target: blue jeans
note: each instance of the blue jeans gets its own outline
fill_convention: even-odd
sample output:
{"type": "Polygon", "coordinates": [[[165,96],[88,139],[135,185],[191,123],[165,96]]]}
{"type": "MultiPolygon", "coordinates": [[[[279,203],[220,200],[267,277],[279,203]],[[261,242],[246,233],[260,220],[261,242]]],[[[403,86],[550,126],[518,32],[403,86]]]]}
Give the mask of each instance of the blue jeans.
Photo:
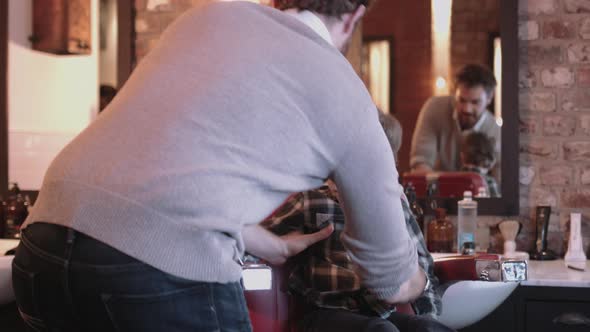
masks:
{"type": "Polygon", "coordinates": [[[308,313],[303,320],[303,330],[307,332],[390,332],[453,332],[454,330],[431,318],[420,316],[415,316],[397,312],[393,312],[388,319],[383,319],[368,312],[357,313],[340,309],[317,309],[308,313]]]}
{"type": "Polygon", "coordinates": [[[24,229],[13,264],[13,285],[20,314],[30,331],[231,331],[251,331],[251,326],[241,284],[236,282],[226,284],[192,281],[176,277],[156,269],[83,234],[64,227],[43,223],[35,223],[24,229]]]}

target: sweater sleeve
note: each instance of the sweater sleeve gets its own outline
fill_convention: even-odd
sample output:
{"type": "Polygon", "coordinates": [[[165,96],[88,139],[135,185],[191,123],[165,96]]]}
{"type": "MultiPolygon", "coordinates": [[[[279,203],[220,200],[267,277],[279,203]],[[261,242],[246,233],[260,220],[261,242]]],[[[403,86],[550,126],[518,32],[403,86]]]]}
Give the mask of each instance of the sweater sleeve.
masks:
{"type": "Polygon", "coordinates": [[[398,292],[400,285],[412,276],[418,267],[417,260],[417,250],[407,231],[401,203],[402,188],[398,181],[398,175],[392,153],[382,128],[379,123],[373,105],[373,111],[365,112],[364,117],[355,124],[357,130],[354,139],[348,140],[347,153],[338,164],[333,174],[334,180],[337,184],[341,201],[346,217],[345,227],[342,236],[342,240],[365,286],[379,298],[383,299],[393,296],[398,292]]]}
{"type": "Polygon", "coordinates": [[[436,112],[433,112],[433,107],[435,107],[434,99],[432,98],[425,103],[420,112],[413,135],[410,156],[410,168],[422,163],[423,163],[433,168],[437,157],[437,141],[436,132],[434,125],[437,120],[434,116],[436,112]]]}

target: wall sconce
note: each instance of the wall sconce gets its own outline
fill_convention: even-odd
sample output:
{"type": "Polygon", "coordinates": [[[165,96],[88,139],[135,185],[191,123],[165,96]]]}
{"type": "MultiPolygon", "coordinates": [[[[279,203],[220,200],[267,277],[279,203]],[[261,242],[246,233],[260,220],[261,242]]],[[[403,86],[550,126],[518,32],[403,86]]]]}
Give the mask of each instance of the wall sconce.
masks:
{"type": "Polygon", "coordinates": [[[494,76],[496,77],[497,85],[495,91],[494,100],[494,111],[496,122],[499,126],[503,126],[502,111],[502,72],[502,47],[501,38],[497,37],[493,41],[493,66],[494,76]]]}
{"type": "Polygon", "coordinates": [[[91,5],[90,0],[33,0],[33,34],[30,38],[34,50],[56,54],[90,54],[91,50],[91,5]]]}
{"type": "Polygon", "coordinates": [[[450,45],[452,0],[431,0],[431,13],[432,55],[432,63],[434,83],[434,95],[445,95],[449,93],[449,84],[447,83],[449,79],[450,57],[450,45]]]}
{"type": "Polygon", "coordinates": [[[362,56],[365,60],[362,64],[362,78],[375,104],[379,110],[387,114],[392,113],[391,104],[391,99],[392,91],[391,86],[392,70],[391,55],[392,41],[388,38],[371,38],[363,41],[362,50],[362,56]]]}

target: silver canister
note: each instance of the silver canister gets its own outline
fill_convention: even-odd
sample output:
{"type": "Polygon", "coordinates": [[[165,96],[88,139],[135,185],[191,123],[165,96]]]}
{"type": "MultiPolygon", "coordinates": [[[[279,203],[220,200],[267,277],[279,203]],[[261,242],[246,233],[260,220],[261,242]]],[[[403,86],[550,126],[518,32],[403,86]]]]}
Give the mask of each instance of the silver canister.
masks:
{"type": "Polygon", "coordinates": [[[528,268],[527,261],[523,260],[500,260],[480,259],[476,259],[476,272],[480,279],[484,281],[492,281],[515,282],[523,281],[527,280],[527,276],[528,268]]]}

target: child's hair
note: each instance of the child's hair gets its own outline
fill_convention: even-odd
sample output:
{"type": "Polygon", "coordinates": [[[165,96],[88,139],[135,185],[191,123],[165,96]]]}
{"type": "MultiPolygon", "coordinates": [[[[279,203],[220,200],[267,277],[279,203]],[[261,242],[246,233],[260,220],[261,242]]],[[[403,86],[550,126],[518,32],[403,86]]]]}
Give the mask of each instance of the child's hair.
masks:
{"type": "Polygon", "coordinates": [[[494,139],[482,133],[477,132],[473,132],[464,137],[461,148],[461,152],[463,157],[463,164],[468,164],[478,166],[476,167],[490,168],[495,164],[495,156],[494,139]]]}

